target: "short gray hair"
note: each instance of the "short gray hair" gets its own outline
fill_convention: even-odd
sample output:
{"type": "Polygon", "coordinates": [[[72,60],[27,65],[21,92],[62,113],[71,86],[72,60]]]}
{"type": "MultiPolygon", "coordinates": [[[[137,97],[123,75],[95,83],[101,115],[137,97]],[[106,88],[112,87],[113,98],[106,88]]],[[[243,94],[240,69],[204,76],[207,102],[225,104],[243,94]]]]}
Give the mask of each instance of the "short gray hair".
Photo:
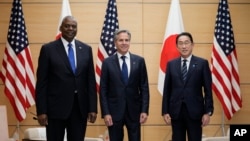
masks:
{"type": "Polygon", "coordinates": [[[123,29],[119,30],[121,29],[119,29],[115,31],[114,34],[114,41],[118,40],[117,39],[117,36],[121,33],[127,33],[129,37],[129,41],[131,38],[131,34],[129,30],[123,29]]]}

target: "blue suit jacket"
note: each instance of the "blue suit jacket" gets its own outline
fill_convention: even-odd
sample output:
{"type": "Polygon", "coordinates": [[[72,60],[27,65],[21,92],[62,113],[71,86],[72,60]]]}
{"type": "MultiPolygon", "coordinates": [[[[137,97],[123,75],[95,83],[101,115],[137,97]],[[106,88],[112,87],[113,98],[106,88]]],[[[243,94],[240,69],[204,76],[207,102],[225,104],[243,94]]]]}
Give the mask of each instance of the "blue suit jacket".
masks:
{"type": "Polygon", "coordinates": [[[62,39],[57,40],[49,43],[42,46],[38,62],[37,76],[36,93],[36,106],[38,115],[43,114],[47,114],[50,118],[65,119],[68,117],[71,112],[74,100],[74,96],[77,95],[79,103],[80,110],[82,113],[83,118],[87,118],[87,112],[97,112],[97,100],[96,85],[92,53],[92,50],[90,46],[82,42],[75,40],[75,44],[77,63],[77,67],[75,75],[70,66],[65,49],[61,40],[62,39]]]}
{"type": "Polygon", "coordinates": [[[113,120],[120,120],[124,115],[127,109],[127,113],[131,119],[139,121],[140,117],[140,113],[144,112],[148,114],[149,104],[149,90],[147,73],[146,66],[144,59],[141,57],[130,53],[130,61],[131,67],[129,79],[127,84],[123,83],[121,75],[121,71],[118,59],[117,54],[111,56],[103,61],[102,68],[100,86],[100,100],[102,116],[103,117],[108,114],[110,114],[113,120]]]}
{"type": "Polygon", "coordinates": [[[165,78],[163,94],[162,109],[162,115],[169,113],[172,119],[178,118],[183,101],[186,104],[190,117],[194,119],[200,119],[205,113],[212,112],[213,114],[214,106],[213,108],[212,85],[212,81],[210,68],[207,60],[197,57],[193,55],[191,59],[188,71],[186,82],[183,82],[181,72],[181,59],[180,57],[171,61],[167,65],[166,74],[165,78]]]}

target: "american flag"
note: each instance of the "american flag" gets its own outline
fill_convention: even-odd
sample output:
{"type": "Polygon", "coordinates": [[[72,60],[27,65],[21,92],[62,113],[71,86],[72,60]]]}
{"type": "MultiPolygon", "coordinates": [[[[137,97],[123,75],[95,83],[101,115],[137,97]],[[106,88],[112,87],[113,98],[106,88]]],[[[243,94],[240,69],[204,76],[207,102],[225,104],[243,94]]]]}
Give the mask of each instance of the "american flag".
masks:
{"type": "Polygon", "coordinates": [[[13,3],[10,20],[6,46],[3,58],[2,64],[1,77],[5,86],[4,91],[10,102],[14,110],[17,120],[21,121],[26,118],[26,110],[30,107],[35,104],[34,98],[35,92],[35,83],[34,72],[32,62],[31,53],[30,55],[29,45],[23,13],[21,0],[14,0],[13,3]]]}
{"type": "Polygon", "coordinates": [[[233,29],[231,23],[230,13],[228,5],[227,0],[220,0],[219,2],[218,11],[216,19],[214,35],[214,42],[212,50],[212,58],[211,62],[213,67],[211,67],[212,71],[213,90],[217,96],[223,108],[225,116],[230,120],[235,112],[239,110],[242,106],[242,102],[240,90],[240,86],[239,75],[236,50],[233,29]]]}
{"type": "Polygon", "coordinates": [[[100,79],[101,71],[102,61],[109,56],[113,55],[116,51],[116,47],[115,47],[113,38],[114,34],[115,31],[119,29],[119,25],[118,18],[117,9],[116,0],[109,0],[107,6],[105,18],[101,34],[100,41],[98,48],[97,58],[96,65],[96,77],[97,89],[99,93],[100,79]]]}

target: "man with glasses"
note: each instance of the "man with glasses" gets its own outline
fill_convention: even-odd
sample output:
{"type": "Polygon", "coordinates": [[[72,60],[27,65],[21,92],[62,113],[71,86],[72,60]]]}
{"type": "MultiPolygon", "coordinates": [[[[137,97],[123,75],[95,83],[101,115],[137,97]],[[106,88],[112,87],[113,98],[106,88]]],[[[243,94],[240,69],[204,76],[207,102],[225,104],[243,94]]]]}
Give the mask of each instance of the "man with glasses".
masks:
{"type": "Polygon", "coordinates": [[[202,58],[196,56],[192,54],[192,52],[194,45],[193,39],[191,34],[187,32],[183,32],[176,37],[176,41],[177,49],[181,56],[168,62],[166,70],[166,73],[164,85],[162,105],[162,115],[166,124],[171,124],[172,128],[172,141],[186,141],[186,133],[187,135],[188,141],[202,141],[202,127],[208,125],[212,114],[214,109],[213,105],[212,88],[212,82],[211,73],[208,61],[202,58]]]}

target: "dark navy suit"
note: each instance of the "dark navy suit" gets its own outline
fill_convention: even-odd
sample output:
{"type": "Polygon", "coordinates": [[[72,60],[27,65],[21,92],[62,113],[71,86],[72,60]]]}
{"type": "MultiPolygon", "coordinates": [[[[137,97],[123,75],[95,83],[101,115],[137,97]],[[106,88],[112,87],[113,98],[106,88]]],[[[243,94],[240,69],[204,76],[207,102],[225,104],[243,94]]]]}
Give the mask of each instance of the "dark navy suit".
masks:
{"type": "Polygon", "coordinates": [[[145,62],[143,58],[134,54],[130,53],[130,62],[131,68],[128,82],[126,85],[122,80],[121,71],[117,54],[111,56],[103,61],[102,68],[100,86],[100,100],[102,116],[103,117],[108,114],[112,116],[112,119],[114,123],[113,127],[109,127],[110,136],[117,136],[115,137],[111,137],[109,138],[123,139],[123,133],[119,132],[115,129],[116,124],[125,124],[127,127],[129,135],[129,141],[138,141],[140,134],[136,134],[140,132],[140,116],[141,113],[148,113],[149,107],[149,90],[147,72],[145,62]],[[130,131],[131,127],[137,131],[131,130],[130,131]]]}
{"type": "Polygon", "coordinates": [[[58,126],[54,121],[64,121],[66,126],[70,126],[73,132],[67,133],[71,138],[71,140],[79,140],[74,138],[74,134],[80,133],[84,136],[86,126],[87,118],[89,112],[93,112],[97,113],[97,102],[96,83],[94,71],[93,61],[92,54],[92,50],[90,46],[82,42],[75,40],[76,57],[77,61],[77,67],[75,75],[70,66],[64,46],[60,38],[57,40],[49,43],[42,46],[40,53],[38,64],[37,74],[36,95],[36,101],[37,115],[43,114],[47,114],[49,121],[49,126],[55,126],[56,129],[58,129],[58,134],[63,134],[64,132],[63,128],[58,126]],[[81,128],[78,126],[81,125],[81,128]]]}
{"type": "MultiPolygon", "coordinates": [[[[183,119],[187,120],[187,122],[182,124],[189,124],[185,125],[188,131],[193,131],[198,133],[192,136],[196,136],[201,132],[201,120],[203,115],[209,112],[213,112],[214,108],[213,105],[212,88],[211,83],[212,85],[211,72],[209,66],[208,61],[193,55],[190,61],[187,77],[185,83],[182,79],[181,70],[181,59],[180,57],[169,62],[167,65],[163,94],[162,109],[162,114],[170,114],[171,118],[172,128],[177,123],[179,123],[174,121],[179,121],[183,119]],[[198,128],[194,128],[197,126],[192,126],[193,123],[198,123],[198,128]]],[[[174,133],[181,133],[185,132],[185,129],[178,129],[174,133]]],[[[183,135],[175,135],[173,141],[175,137],[179,137],[183,135]]],[[[198,140],[202,139],[198,136],[198,140]]],[[[176,130],[174,127],[173,130],[176,130]]]]}

